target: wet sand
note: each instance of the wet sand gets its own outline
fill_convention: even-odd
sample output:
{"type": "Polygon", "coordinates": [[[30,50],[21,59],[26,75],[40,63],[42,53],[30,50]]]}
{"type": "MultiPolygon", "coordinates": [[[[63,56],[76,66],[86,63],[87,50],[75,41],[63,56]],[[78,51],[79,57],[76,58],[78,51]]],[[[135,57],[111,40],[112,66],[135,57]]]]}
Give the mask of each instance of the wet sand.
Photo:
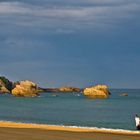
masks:
{"type": "Polygon", "coordinates": [[[0,140],[140,140],[140,132],[135,131],[133,132],[126,132],[105,130],[100,130],[84,128],[75,128],[69,127],[55,126],[45,125],[27,124],[18,123],[8,122],[0,122],[0,140]]]}

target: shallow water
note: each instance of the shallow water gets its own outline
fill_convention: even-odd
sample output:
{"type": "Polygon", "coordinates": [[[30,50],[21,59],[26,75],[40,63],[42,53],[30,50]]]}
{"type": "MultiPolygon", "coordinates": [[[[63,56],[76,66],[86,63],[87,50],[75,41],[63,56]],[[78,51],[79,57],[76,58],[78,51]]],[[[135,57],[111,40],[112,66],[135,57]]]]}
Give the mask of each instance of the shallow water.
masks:
{"type": "Polygon", "coordinates": [[[110,90],[112,94],[109,99],[99,99],[93,100],[85,98],[83,95],[74,93],[63,93],[65,94],[55,93],[59,96],[55,97],[51,95],[54,93],[42,93],[40,97],[29,98],[17,97],[13,97],[10,95],[0,95],[0,120],[14,121],[19,122],[37,123],[46,124],[67,125],[78,126],[82,126],[108,128],[122,129],[135,130],[135,126],[134,117],[135,113],[140,114],[140,90],[131,90],[113,89],[110,90]],[[120,96],[119,97],[120,93],[128,93],[129,97],[124,97],[120,96]]]}

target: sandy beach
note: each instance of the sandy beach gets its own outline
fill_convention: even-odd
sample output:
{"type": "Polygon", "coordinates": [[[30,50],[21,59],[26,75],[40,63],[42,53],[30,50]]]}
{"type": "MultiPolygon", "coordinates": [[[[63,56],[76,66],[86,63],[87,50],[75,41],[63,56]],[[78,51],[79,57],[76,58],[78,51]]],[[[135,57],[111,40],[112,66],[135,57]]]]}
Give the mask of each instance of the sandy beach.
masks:
{"type": "Polygon", "coordinates": [[[140,138],[140,132],[136,131],[131,132],[129,131],[121,131],[105,130],[97,129],[79,128],[68,127],[48,125],[30,124],[19,123],[9,122],[0,122],[0,140],[42,140],[103,140],[101,139],[108,140],[139,140],[140,138]]]}

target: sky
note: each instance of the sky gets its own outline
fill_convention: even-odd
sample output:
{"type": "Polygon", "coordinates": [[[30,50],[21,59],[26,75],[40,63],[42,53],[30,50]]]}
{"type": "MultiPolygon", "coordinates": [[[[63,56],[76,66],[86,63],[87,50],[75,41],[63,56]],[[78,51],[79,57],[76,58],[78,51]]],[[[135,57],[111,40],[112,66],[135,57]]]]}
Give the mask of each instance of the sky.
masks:
{"type": "Polygon", "coordinates": [[[13,81],[24,80],[31,80],[43,87],[53,87],[68,86],[85,87],[98,84],[105,84],[112,88],[140,88],[140,11],[140,0],[0,0],[0,75],[3,75],[13,81]]]}

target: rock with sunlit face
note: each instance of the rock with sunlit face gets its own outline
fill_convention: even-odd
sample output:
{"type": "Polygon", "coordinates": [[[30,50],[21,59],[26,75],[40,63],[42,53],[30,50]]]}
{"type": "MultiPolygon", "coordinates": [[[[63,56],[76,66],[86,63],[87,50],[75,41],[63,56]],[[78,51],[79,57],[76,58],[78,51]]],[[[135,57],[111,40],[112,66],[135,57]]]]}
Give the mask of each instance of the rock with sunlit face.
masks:
{"type": "Polygon", "coordinates": [[[0,82],[0,93],[10,93],[10,92],[5,86],[5,85],[1,79],[0,82]]]}
{"type": "Polygon", "coordinates": [[[4,76],[0,76],[0,93],[10,93],[13,88],[14,84],[5,77],[4,76]]]}
{"type": "Polygon", "coordinates": [[[16,85],[16,86],[12,91],[12,95],[16,96],[27,97],[31,97],[38,96],[38,89],[37,84],[34,83],[30,81],[20,81],[22,82],[18,82],[20,83],[16,85]]]}
{"type": "Polygon", "coordinates": [[[61,87],[60,89],[59,87],[59,92],[64,92],[62,93],[71,92],[78,92],[82,91],[78,88],[74,87],[61,87]]]}
{"type": "Polygon", "coordinates": [[[105,85],[96,85],[98,86],[88,87],[90,88],[85,88],[83,92],[86,97],[91,98],[108,98],[110,93],[107,86],[105,85]]]}

